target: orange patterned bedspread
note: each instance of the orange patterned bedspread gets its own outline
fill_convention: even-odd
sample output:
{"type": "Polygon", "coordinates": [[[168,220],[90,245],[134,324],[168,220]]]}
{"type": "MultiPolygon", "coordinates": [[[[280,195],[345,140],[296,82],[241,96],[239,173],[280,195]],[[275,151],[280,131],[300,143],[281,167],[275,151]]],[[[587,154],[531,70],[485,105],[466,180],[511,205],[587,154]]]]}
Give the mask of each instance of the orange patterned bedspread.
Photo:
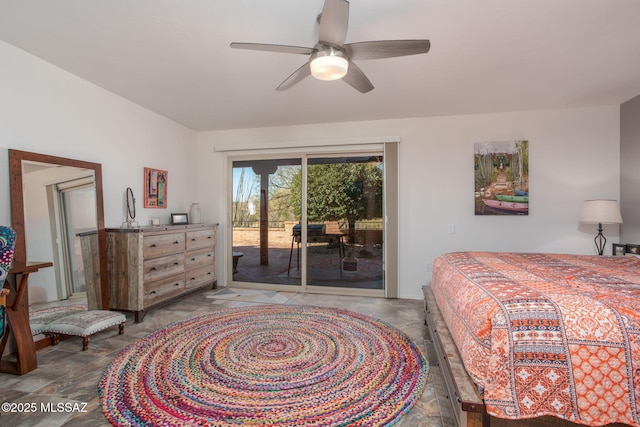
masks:
{"type": "Polygon", "coordinates": [[[591,426],[599,426],[615,422],[640,426],[638,410],[640,406],[640,258],[626,256],[610,257],[562,254],[458,252],[441,255],[433,264],[432,290],[469,373],[477,384],[484,389],[485,404],[489,413],[499,418],[522,419],[550,415],[591,426]]]}

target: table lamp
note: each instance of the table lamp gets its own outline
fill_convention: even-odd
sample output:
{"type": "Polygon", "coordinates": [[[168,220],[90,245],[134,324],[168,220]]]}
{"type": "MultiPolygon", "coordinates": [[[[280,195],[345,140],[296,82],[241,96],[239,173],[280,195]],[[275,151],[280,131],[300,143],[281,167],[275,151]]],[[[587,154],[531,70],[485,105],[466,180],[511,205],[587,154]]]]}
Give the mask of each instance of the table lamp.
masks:
{"type": "Polygon", "coordinates": [[[589,224],[598,224],[598,233],[594,239],[595,245],[599,255],[603,255],[606,243],[606,239],[601,231],[603,231],[602,224],[620,224],[623,222],[619,208],[616,200],[585,200],[583,206],[579,221],[579,222],[589,224]]]}

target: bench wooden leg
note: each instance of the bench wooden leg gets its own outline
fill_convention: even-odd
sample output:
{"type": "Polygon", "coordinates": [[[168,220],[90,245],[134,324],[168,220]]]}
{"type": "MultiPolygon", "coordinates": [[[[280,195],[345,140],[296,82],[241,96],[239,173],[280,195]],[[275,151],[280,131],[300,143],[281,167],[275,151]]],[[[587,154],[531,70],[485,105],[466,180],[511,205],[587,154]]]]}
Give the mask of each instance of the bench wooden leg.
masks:
{"type": "Polygon", "coordinates": [[[54,346],[58,345],[59,343],[59,335],[54,333],[49,335],[51,341],[51,345],[54,346]]]}
{"type": "Polygon", "coordinates": [[[82,337],[82,342],[83,344],[82,351],[86,351],[88,349],[89,341],[89,336],[84,336],[86,337],[82,337]]]}
{"type": "Polygon", "coordinates": [[[124,330],[125,324],[124,322],[122,323],[118,326],[119,332],[118,331],[119,335],[120,335],[124,334],[124,330]]]}

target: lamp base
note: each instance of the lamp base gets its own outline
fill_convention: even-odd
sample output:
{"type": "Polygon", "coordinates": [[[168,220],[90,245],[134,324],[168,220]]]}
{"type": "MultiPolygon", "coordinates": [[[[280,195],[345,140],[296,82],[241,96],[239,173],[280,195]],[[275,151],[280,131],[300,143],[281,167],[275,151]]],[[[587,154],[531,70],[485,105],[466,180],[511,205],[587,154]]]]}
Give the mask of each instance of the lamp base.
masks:
{"type": "Polygon", "coordinates": [[[594,242],[599,255],[601,256],[604,254],[604,250],[606,245],[606,239],[603,234],[603,230],[602,225],[600,222],[598,225],[598,233],[594,239],[594,242]]]}

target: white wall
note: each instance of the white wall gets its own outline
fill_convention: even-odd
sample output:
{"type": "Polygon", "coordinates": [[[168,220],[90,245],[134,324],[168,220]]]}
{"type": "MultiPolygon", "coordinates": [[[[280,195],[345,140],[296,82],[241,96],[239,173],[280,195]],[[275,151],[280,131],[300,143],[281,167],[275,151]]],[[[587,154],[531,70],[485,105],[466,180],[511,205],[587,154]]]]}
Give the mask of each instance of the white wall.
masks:
{"type": "Polygon", "coordinates": [[[170,212],[187,212],[196,195],[194,161],[196,133],[176,123],[113,94],[10,45],[0,41],[0,178],[0,224],[10,224],[9,189],[7,152],[9,148],[93,162],[102,163],[106,227],[120,227],[125,218],[124,195],[127,187],[132,187],[137,201],[137,220],[142,224],[148,224],[150,217],[159,216],[164,223],[168,221],[170,212]],[[144,166],[168,170],[168,209],[142,209],[143,170],[144,166]]]}
{"type": "MultiPolygon", "coordinates": [[[[124,195],[126,187],[131,187],[136,197],[139,223],[148,224],[150,217],[158,216],[168,222],[170,212],[187,211],[196,194],[194,163],[195,132],[126,100],[3,42],[0,42],[0,160],[0,174],[3,178],[0,187],[1,200],[8,200],[7,148],[11,148],[94,162],[102,164],[106,223],[107,227],[119,227],[125,218],[124,195]],[[144,166],[167,170],[169,174],[168,209],[142,209],[143,170],[144,166]]],[[[10,208],[5,203],[0,209],[0,223],[10,223],[10,208]]]]}
{"type": "MultiPolygon", "coordinates": [[[[199,192],[203,210],[221,222],[221,234],[228,233],[229,223],[227,216],[228,202],[224,198],[228,178],[225,174],[226,161],[224,153],[215,152],[213,147],[279,142],[338,141],[393,135],[400,135],[400,177],[399,296],[405,298],[421,298],[421,286],[431,279],[425,265],[444,252],[461,250],[538,251],[592,254],[596,228],[577,224],[583,200],[593,198],[620,198],[619,106],[601,107],[410,119],[251,129],[202,133],[198,135],[198,181],[212,184],[199,192]],[[474,142],[512,140],[529,139],[530,211],[529,216],[475,216],[473,201],[473,148],[474,142]],[[454,224],[456,234],[448,235],[448,224],[454,224]]],[[[617,242],[618,229],[606,229],[609,252],[611,242],[617,242]]]]}
{"type": "Polygon", "coordinates": [[[640,95],[621,105],[621,188],[621,213],[623,218],[622,233],[621,239],[625,243],[640,244],[640,120],[640,95]]]}

